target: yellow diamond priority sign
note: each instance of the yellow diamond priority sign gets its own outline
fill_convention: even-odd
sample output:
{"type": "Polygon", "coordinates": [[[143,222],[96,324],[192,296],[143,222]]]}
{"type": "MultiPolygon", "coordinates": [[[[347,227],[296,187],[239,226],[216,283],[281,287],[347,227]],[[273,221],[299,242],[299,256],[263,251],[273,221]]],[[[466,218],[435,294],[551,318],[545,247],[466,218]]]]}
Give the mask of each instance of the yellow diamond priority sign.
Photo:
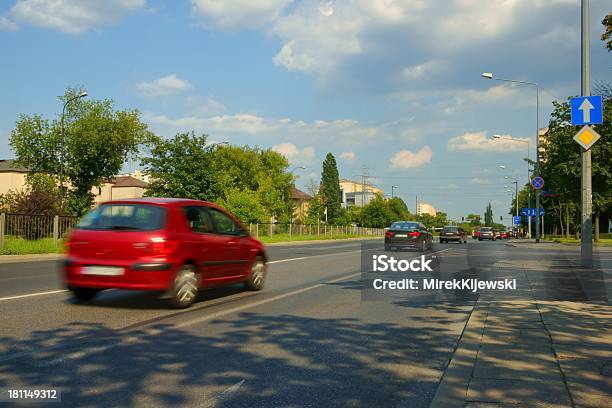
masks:
{"type": "Polygon", "coordinates": [[[586,150],[588,150],[599,140],[600,136],[597,132],[587,125],[587,126],[582,127],[582,129],[572,138],[586,150]]]}

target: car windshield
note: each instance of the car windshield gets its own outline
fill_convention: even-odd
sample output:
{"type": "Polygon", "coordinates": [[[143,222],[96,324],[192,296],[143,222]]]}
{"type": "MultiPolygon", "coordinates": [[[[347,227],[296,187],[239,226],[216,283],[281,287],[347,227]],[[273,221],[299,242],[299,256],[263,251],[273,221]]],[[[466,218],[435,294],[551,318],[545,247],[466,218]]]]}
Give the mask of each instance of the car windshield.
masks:
{"type": "Polygon", "coordinates": [[[446,227],[444,227],[443,232],[456,232],[458,231],[458,227],[448,226],[446,227]]]}
{"type": "Polygon", "coordinates": [[[411,222],[394,222],[390,227],[390,229],[395,230],[413,231],[419,229],[419,224],[411,222]]]}
{"type": "Polygon", "coordinates": [[[76,226],[77,229],[92,230],[115,230],[119,231],[150,230],[157,230],[163,227],[166,216],[166,210],[162,207],[152,205],[140,204],[103,204],[86,214],[76,226]]]}

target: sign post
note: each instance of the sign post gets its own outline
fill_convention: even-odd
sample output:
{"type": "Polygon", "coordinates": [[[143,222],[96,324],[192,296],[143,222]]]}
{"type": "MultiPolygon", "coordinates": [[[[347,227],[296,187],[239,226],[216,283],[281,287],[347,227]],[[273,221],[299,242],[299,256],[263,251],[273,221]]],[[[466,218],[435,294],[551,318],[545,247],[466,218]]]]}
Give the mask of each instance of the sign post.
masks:
{"type": "MultiPolygon", "coordinates": [[[[581,265],[588,268],[592,267],[592,187],[591,164],[591,151],[582,148],[581,179],[581,265]]],[[[581,0],[581,95],[586,97],[590,96],[590,85],[589,22],[589,0],[581,0]]],[[[593,119],[590,106],[586,105],[581,110],[583,113],[583,123],[586,118],[583,112],[588,111],[589,120],[593,119]]]]}

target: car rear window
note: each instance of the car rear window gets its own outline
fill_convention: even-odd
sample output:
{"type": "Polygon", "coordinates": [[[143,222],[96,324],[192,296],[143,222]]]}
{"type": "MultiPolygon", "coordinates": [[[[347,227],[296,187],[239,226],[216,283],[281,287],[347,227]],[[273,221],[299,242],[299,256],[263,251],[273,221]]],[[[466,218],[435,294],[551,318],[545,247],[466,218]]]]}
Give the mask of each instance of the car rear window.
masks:
{"type": "Polygon", "coordinates": [[[454,227],[450,226],[452,227],[444,227],[443,232],[456,232],[458,231],[458,227],[454,227]]]}
{"type": "Polygon", "coordinates": [[[482,229],[481,227],[481,231],[483,232],[487,232],[492,231],[492,228],[483,227],[482,229]]]}
{"type": "Polygon", "coordinates": [[[419,228],[419,224],[415,223],[407,222],[394,222],[390,227],[390,229],[397,230],[407,230],[405,231],[418,230],[419,228]]]}
{"type": "Polygon", "coordinates": [[[103,204],[86,214],[76,226],[77,229],[92,230],[102,230],[135,231],[141,230],[148,231],[161,229],[165,223],[166,215],[166,209],[155,205],[137,204],[103,204]]]}

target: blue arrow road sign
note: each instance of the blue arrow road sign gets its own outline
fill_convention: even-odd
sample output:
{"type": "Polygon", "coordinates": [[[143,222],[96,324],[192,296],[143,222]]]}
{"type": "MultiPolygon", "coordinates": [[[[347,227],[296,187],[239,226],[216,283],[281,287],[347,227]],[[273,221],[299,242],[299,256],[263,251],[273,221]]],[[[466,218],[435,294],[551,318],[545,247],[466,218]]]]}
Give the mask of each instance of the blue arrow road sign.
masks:
{"type": "Polygon", "coordinates": [[[520,225],[521,221],[521,216],[513,216],[513,224],[516,226],[520,225]]]}
{"type": "Polygon", "coordinates": [[[577,126],[596,124],[602,124],[603,114],[602,96],[590,96],[588,97],[579,97],[571,99],[571,121],[572,125],[577,126]]]}
{"type": "Polygon", "coordinates": [[[541,189],[544,185],[544,179],[538,175],[531,180],[531,185],[537,190],[541,189]]]}

